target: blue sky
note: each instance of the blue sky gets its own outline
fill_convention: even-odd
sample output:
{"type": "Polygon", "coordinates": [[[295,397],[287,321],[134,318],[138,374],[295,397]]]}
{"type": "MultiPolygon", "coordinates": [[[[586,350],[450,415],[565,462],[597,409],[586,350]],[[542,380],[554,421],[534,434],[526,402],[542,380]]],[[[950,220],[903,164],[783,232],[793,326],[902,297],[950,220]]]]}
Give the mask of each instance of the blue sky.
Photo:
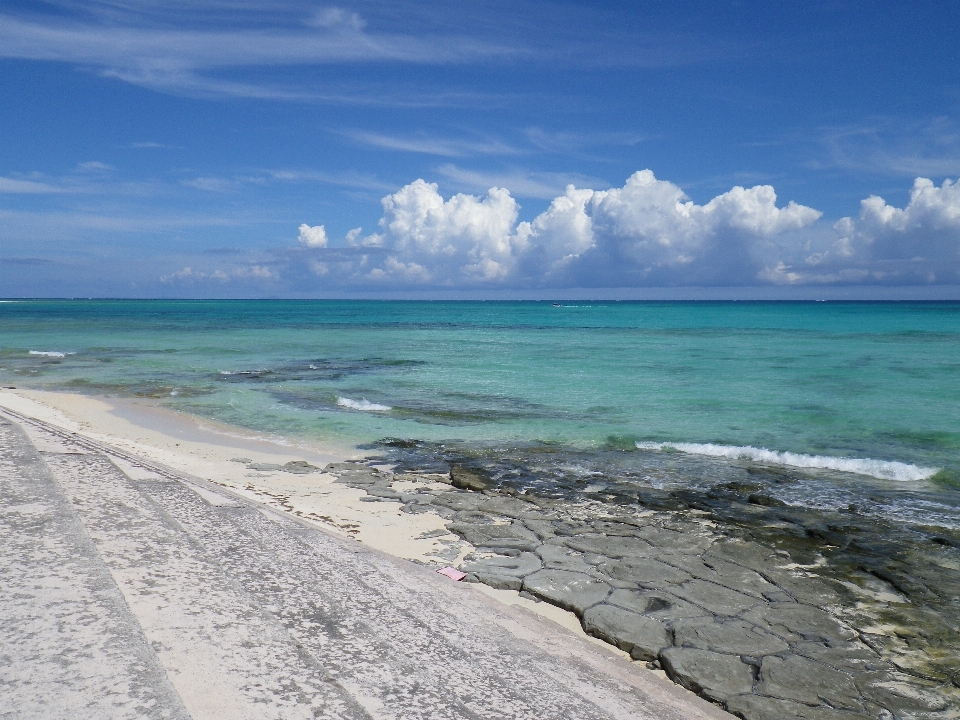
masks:
{"type": "Polygon", "coordinates": [[[308,296],[601,297],[960,297],[960,2],[512,2],[354,3],[120,0],[0,3],[0,296],[292,297],[308,296]]]}

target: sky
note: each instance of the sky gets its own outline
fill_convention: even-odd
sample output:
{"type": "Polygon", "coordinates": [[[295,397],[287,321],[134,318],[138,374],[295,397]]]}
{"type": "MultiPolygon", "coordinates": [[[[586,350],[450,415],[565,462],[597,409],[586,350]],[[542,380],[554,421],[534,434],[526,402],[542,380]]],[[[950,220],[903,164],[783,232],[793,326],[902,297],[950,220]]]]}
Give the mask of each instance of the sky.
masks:
{"type": "Polygon", "coordinates": [[[34,297],[887,298],[960,298],[960,1],[900,2],[743,1],[515,2],[340,2],[220,0],[0,0],[0,297],[34,297]]]}

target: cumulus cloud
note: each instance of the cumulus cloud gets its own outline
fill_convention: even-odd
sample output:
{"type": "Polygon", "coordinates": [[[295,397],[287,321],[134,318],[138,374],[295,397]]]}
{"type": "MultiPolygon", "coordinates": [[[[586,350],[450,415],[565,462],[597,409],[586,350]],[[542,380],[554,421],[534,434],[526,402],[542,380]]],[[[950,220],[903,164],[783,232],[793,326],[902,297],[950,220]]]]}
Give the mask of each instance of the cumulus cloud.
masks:
{"type": "Polygon", "coordinates": [[[571,186],[534,220],[517,223],[520,207],[507,189],[492,186],[483,197],[459,193],[446,200],[439,194],[437,185],[418,180],[382,199],[383,213],[378,232],[362,237],[358,227],[345,238],[352,255],[326,246],[326,233],[318,245],[304,241],[304,231],[320,230],[302,224],[300,243],[320,254],[307,260],[315,275],[325,274],[333,261],[339,271],[328,276],[346,284],[385,287],[596,287],[856,283],[956,282],[960,268],[960,185],[945,181],[940,188],[924,178],[916,180],[907,208],[894,208],[877,196],[862,201],[859,218],[844,218],[832,226],[819,223],[821,211],[791,201],[780,205],[773,186],[735,187],[699,206],[676,185],[645,170],[633,174],[622,187],[602,191],[571,186]]]}
{"type": "Polygon", "coordinates": [[[321,248],[327,246],[328,240],[324,226],[322,225],[312,227],[304,223],[299,226],[298,242],[302,245],[309,248],[321,248]]]}
{"type": "Polygon", "coordinates": [[[946,179],[939,188],[930,179],[918,178],[914,181],[908,204],[903,208],[894,207],[878,196],[871,196],[861,201],[859,217],[844,217],[833,226],[834,233],[827,242],[800,257],[793,265],[781,265],[765,278],[775,282],[790,283],[884,282],[901,284],[912,283],[958,282],[960,278],[960,184],[946,179]]]}

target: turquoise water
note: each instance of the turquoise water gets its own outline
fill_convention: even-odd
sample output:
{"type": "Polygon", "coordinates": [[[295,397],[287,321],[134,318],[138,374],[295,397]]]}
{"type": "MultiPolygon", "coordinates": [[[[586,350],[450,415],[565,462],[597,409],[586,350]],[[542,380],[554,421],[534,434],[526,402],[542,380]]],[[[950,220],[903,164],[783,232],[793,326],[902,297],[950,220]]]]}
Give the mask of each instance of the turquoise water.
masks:
{"type": "Polygon", "coordinates": [[[560,306],[536,302],[212,301],[9,301],[0,303],[0,383],[7,385],[156,398],[164,405],[266,433],[365,445],[387,437],[423,441],[424,452],[455,447],[464,453],[521,453],[548,447],[557,468],[576,460],[588,476],[616,454],[618,468],[638,481],[667,482],[649,468],[673,467],[670,482],[724,472],[751,463],[782,466],[808,479],[804,492],[822,494],[826,486],[864,493],[901,493],[949,504],[960,467],[960,303],[576,303],[560,306]]]}

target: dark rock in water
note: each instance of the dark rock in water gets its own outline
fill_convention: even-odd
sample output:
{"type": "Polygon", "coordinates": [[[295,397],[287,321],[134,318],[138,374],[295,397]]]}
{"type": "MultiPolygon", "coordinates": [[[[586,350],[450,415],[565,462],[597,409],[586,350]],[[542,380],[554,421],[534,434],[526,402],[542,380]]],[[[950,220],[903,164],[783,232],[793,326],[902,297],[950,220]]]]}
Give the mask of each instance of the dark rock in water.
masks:
{"type": "Polygon", "coordinates": [[[709,617],[677,621],[673,624],[674,641],[677,646],[710,650],[714,652],[759,657],[783,652],[789,649],[789,645],[781,639],[750,624],[740,620],[720,622],[709,617]]]}
{"type": "Polygon", "coordinates": [[[671,645],[666,628],[655,619],[634,613],[619,607],[603,603],[587,609],[583,615],[582,624],[585,631],[610,643],[629,653],[634,660],[649,661],[656,659],[661,650],[671,645]]]}
{"type": "Polygon", "coordinates": [[[816,705],[824,702],[833,707],[862,712],[864,708],[860,693],[852,676],[829,666],[798,656],[789,656],[785,658],[770,656],[763,658],[757,690],[759,694],[786,700],[791,700],[809,705],[816,705]]]}
{"type": "Polygon", "coordinates": [[[869,716],[858,713],[834,710],[823,706],[812,707],[795,702],[748,694],[728,698],[724,704],[727,711],[746,720],[866,720],[869,716]]]}
{"type": "Polygon", "coordinates": [[[752,690],[754,680],[753,669],[735,656],[716,653],[705,650],[672,647],[662,651],[659,658],[663,668],[669,677],[683,686],[712,700],[721,701],[730,696],[748,693],[752,690]]]}
{"type": "Polygon", "coordinates": [[[560,570],[542,570],[524,578],[523,588],[538,597],[580,615],[588,608],[602,601],[609,595],[611,588],[607,583],[595,579],[585,574],[560,570]]]}
{"type": "Polygon", "coordinates": [[[491,483],[478,472],[470,470],[458,465],[452,465],[450,472],[451,484],[458,489],[480,492],[491,488],[491,483]]]}

